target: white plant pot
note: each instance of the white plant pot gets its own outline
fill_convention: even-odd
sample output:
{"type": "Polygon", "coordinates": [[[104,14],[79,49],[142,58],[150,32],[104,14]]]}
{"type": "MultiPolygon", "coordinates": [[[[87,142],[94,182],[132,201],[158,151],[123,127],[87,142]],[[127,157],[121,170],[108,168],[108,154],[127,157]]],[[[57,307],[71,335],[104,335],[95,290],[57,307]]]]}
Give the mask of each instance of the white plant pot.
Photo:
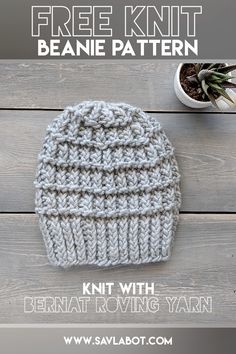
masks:
{"type": "MultiPolygon", "coordinates": [[[[180,82],[180,74],[183,64],[182,62],[178,67],[175,75],[174,82],[174,87],[176,95],[181,102],[185,105],[191,108],[199,109],[206,108],[212,106],[212,104],[210,101],[204,102],[198,101],[191,98],[183,89],[180,82]]],[[[220,110],[227,110],[232,107],[235,107],[236,103],[236,92],[231,89],[226,89],[226,91],[232,99],[234,103],[231,102],[222,96],[219,97],[216,101],[217,104],[220,110]]],[[[229,75],[232,76],[232,74],[230,71],[229,75]]],[[[228,65],[227,62],[226,65],[228,65]]]]}
{"type": "Polygon", "coordinates": [[[191,108],[200,109],[206,108],[212,106],[212,105],[211,101],[204,102],[200,101],[198,101],[190,97],[183,89],[180,82],[180,74],[183,64],[182,62],[178,67],[175,75],[174,82],[174,87],[176,95],[181,102],[185,105],[191,108]]]}

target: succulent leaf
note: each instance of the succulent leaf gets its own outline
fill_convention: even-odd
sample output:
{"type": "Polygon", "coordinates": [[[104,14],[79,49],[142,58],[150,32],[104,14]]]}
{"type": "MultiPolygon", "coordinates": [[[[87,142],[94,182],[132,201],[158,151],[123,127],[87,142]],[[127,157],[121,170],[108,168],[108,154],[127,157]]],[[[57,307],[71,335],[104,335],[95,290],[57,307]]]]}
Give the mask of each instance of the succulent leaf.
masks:
{"type": "Polygon", "coordinates": [[[224,81],[226,82],[222,82],[222,86],[225,88],[236,88],[236,84],[228,81],[224,81]]]}
{"type": "Polygon", "coordinates": [[[201,83],[202,88],[205,94],[208,96],[208,93],[209,85],[207,85],[205,80],[204,79],[201,83]]]}
{"type": "Polygon", "coordinates": [[[195,63],[195,68],[196,74],[198,74],[201,68],[201,64],[197,63],[196,65],[195,63]]]}
{"type": "Polygon", "coordinates": [[[211,63],[207,69],[210,70],[214,68],[215,64],[213,62],[212,65],[211,63]]]}
{"type": "Polygon", "coordinates": [[[218,69],[218,72],[225,74],[226,74],[232,71],[236,70],[236,64],[233,65],[225,66],[218,69]]]}
{"type": "Polygon", "coordinates": [[[222,89],[218,90],[219,94],[226,98],[228,100],[232,103],[234,103],[234,101],[232,99],[225,90],[223,87],[222,89]]]}
{"type": "Polygon", "coordinates": [[[197,75],[196,74],[192,75],[185,78],[190,82],[198,83],[197,75]]]}
{"type": "Polygon", "coordinates": [[[198,74],[198,78],[200,82],[203,80],[207,79],[207,78],[212,76],[215,72],[214,72],[210,70],[205,69],[201,70],[198,74]]]}

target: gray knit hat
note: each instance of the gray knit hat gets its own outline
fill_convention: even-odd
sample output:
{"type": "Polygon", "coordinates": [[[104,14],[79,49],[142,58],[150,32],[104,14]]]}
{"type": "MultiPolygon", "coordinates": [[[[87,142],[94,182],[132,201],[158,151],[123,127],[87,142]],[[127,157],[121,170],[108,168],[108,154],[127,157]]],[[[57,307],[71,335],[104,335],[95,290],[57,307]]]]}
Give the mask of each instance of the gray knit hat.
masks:
{"type": "Polygon", "coordinates": [[[42,150],[39,156],[39,162],[36,180],[36,208],[49,259],[52,264],[64,267],[75,265],[92,264],[103,266],[122,264],[136,264],[163,261],[169,258],[173,237],[176,229],[180,204],[179,173],[172,146],[155,118],[130,105],[87,101],[72,107],[66,108],[64,112],[56,118],[48,128],[42,150]]]}

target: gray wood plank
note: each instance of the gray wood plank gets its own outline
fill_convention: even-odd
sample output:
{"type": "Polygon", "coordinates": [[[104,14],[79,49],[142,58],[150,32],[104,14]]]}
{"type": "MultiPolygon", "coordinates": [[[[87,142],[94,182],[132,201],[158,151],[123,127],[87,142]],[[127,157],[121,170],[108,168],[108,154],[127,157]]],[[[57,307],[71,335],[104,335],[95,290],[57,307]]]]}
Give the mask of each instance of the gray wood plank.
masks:
{"type": "Polygon", "coordinates": [[[38,227],[36,215],[0,215],[0,323],[65,323],[88,322],[136,322],[150,323],[195,324],[218,325],[223,324],[231,326],[235,325],[236,315],[236,264],[235,260],[236,254],[236,215],[191,215],[193,214],[183,215],[182,214],[171,259],[168,263],[155,264],[143,266],[115,267],[108,269],[89,268],[85,267],[63,270],[52,267],[48,263],[42,238],[38,227]],[[31,313],[24,313],[24,297],[47,297],[64,296],[69,299],[73,296],[82,296],[82,282],[115,282],[114,296],[121,295],[117,290],[119,282],[155,282],[161,309],[156,313],[133,313],[128,312],[102,313],[94,314],[94,296],[91,297],[91,302],[87,313],[69,313],[65,314],[31,313]],[[213,313],[169,313],[165,300],[166,296],[186,297],[195,296],[212,297],[213,305],[213,313]]]}
{"type": "Polygon", "coordinates": [[[31,60],[23,61],[9,61],[0,60],[0,108],[44,108],[57,109],[62,108],[66,105],[85,100],[94,99],[110,101],[124,101],[141,107],[146,110],[183,111],[189,111],[190,109],[181,104],[176,97],[173,88],[173,79],[178,63],[171,61],[123,61],[115,60],[111,61],[101,60],[74,61],[52,60],[35,61],[31,60]]]}
{"type": "MultiPolygon", "coordinates": [[[[182,190],[183,198],[182,211],[231,212],[236,212],[236,203],[235,199],[236,191],[236,127],[234,115],[224,114],[166,114],[153,114],[161,123],[173,144],[176,148],[176,152],[182,176],[182,190]]],[[[47,126],[57,114],[57,112],[33,111],[0,111],[0,120],[1,124],[0,135],[0,212],[32,212],[34,208],[34,188],[33,184],[38,154],[40,150],[47,126]]]]}

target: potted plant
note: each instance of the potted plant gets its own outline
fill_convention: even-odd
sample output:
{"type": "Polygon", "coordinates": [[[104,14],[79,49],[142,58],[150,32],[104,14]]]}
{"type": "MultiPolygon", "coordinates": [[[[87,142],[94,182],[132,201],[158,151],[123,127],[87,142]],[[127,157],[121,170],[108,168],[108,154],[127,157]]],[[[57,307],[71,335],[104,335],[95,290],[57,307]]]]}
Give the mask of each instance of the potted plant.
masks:
{"type": "Polygon", "coordinates": [[[180,64],[177,69],[174,82],[175,93],[182,103],[192,108],[205,108],[211,106],[212,104],[217,107],[223,109],[236,104],[236,94],[231,89],[236,87],[235,83],[231,82],[232,76],[231,72],[236,70],[236,65],[231,65],[216,63],[217,64],[203,63],[198,63],[194,64],[190,63],[180,64]]]}

